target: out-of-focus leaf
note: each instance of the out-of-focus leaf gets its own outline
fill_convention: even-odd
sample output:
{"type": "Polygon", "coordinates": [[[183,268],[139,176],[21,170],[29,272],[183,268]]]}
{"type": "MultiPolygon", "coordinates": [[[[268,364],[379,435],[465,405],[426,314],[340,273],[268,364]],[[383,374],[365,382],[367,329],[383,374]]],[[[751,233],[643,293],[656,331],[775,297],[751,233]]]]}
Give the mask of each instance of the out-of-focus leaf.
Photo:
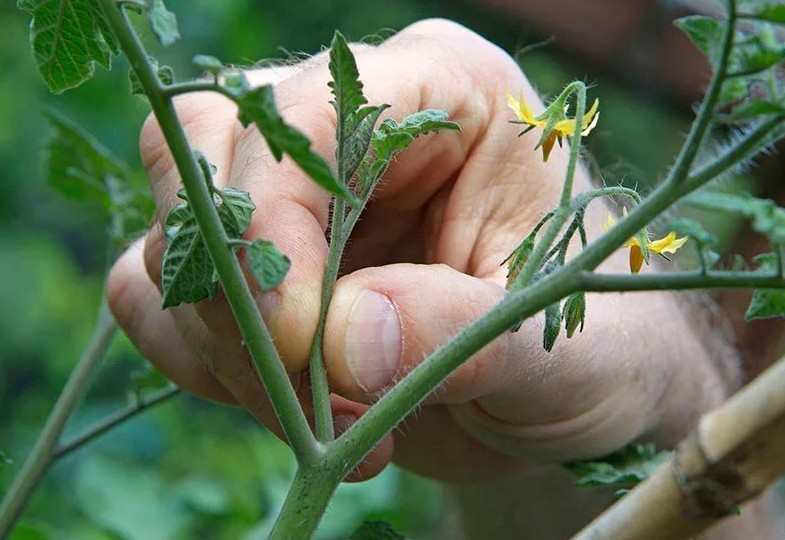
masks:
{"type": "Polygon", "coordinates": [[[688,236],[694,240],[701,246],[708,246],[716,244],[718,240],[715,235],[705,230],[699,222],[688,218],[677,218],[671,224],[671,230],[680,236],[688,236]]]}
{"type": "MultiPolygon", "coordinates": [[[[749,320],[778,317],[785,317],[785,290],[775,289],[755,289],[747,311],[745,314],[745,320],[749,320]]],[[[754,261],[758,266],[757,271],[761,271],[769,273],[775,273],[779,268],[779,261],[777,257],[774,253],[768,253],[757,256],[754,261]]]]}
{"type": "Polygon", "coordinates": [[[24,523],[23,523],[15,527],[8,538],[8,540],[55,540],[56,537],[51,530],[24,523]]]}
{"type": "Polygon", "coordinates": [[[781,245],[785,245],[785,210],[777,205],[774,201],[767,199],[760,199],[747,194],[732,194],[713,192],[699,192],[687,199],[688,204],[701,208],[735,213],[746,217],[751,220],[753,229],[769,238],[771,242],[781,245]]]}
{"type": "Polygon", "coordinates": [[[759,116],[774,114],[785,115],[785,106],[778,103],[763,101],[754,101],[741,104],[733,109],[731,113],[720,117],[721,120],[727,122],[737,122],[749,120],[759,116]]]}
{"type": "Polygon", "coordinates": [[[164,46],[168,46],[177,41],[180,37],[176,18],[175,14],[168,10],[162,0],[150,0],[148,3],[147,15],[153,31],[160,43],[164,46]]]}
{"type": "Polygon", "coordinates": [[[701,15],[691,15],[675,20],[674,24],[683,31],[708,58],[713,62],[718,47],[722,41],[723,31],[723,24],[713,18],[701,15]]]}
{"type": "Polygon", "coordinates": [[[213,75],[218,75],[223,70],[224,66],[222,62],[217,58],[213,56],[200,54],[193,57],[192,62],[196,67],[213,75]]]}
{"type": "Polygon", "coordinates": [[[576,462],[564,465],[564,467],[576,477],[575,485],[581,487],[615,486],[622,487],[629,487],[636,484],[650,476],[662,463],[668,459],[670,452],[657,452],[653,444],[632,444],[617,452],[600,459],[576,462]]]}
{"type": "Polygon", "coordinates": [[[93,76],[96,62],[108,70],[111,66],[111,58],[117,51],[117,45],[101,10],[90,0],[18,0],[17,7],[29,13],[32,17],[30,28],[30,39],[37,67],[49,89],[56,94],[78,86],[93,76]]]}

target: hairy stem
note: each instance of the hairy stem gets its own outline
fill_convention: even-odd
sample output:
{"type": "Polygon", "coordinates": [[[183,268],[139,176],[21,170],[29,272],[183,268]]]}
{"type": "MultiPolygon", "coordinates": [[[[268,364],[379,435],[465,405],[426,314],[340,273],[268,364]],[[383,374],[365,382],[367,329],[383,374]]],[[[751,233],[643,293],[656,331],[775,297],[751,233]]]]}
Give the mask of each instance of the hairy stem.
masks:
{"type": "Polygon", "coordinates": [[[736,0],[728,0],[728,17],[720,53],[717,65],[696,119],[692,125],[690,131],[677,159],[667,178],[664,183],[676,183],[684,181],[688,174],[706,133],[710,126],[715,109],[718,102],[725,78],[736,29],[736,0]]]}
{"type": "Polygon", "coordinates": [[[31,452],[22,469],[15,478],[0,506],[0,538],[6,538],[22,513],[35,489],[49,467],[56,458],[54,450],[66,422],[85,392],[99,363],[104,356],[118,328],[105,303],[102,301],[98,322],[88,345],[74,369],[56,402],[31,452]]]}
{"type": "MultiPolygon", "coordinates": [[[[345,209],[345,202],[334,197],[331,225],[329,250],[323,284],[320,310],[318,323],[312,347],[309,367],[313,398],[315,428],[317,439],[323,443],[331,442],[334,438],[334,429],[330,404],[329,387],[323,356],[323,340],[327,314],[341,262],[344,244],[342,240],[345,209]]],[[[339,178],[343,181],[342,171],[339,171],[339,178]]],[[[339,170],[341,166],[342,158],[339,162],[339,170]]]]}
{"type": "Polygon", "coordinates": [[[190,147],[171,100],[166,96],[153,68],[149,63],[146,53],[123,11],[117,8],[112,0],[99,0],[107,19],[147,96],[182,179],[193,213],[213,262],[245,343],[284,432],[299,462],[309,462],[317,460],[322,450],[312,434],[296,394],[267,328],[262,319],[238,261],[228,245],[228,240],[197,162],[190,147]]]}
{"type": "Polygon", "coordinates": [[[57,446],[52,453],[54,460],[59,459],[79,449],[105,434],[116,427],[145,411],[157,405],[167,401],[181,392],[179,388],[170,386],[148,397],[117,412],[98,422],[93,426],[88,428],[82,433],[70,440],[57,446]]]}
{"type": "Polygon", "coordinates": [[[610,292],[699,289],[722,288],[764,289],[768,288],[785,289],[785,279],[777,274],[765,274],[757,272],[739,272],[721,271],[704,273],[702,270],[685,272],[673,272],[650,274],[599,274],[588,272],[580,272],[578,279],[578,288],[586,292],[610,292]]]}

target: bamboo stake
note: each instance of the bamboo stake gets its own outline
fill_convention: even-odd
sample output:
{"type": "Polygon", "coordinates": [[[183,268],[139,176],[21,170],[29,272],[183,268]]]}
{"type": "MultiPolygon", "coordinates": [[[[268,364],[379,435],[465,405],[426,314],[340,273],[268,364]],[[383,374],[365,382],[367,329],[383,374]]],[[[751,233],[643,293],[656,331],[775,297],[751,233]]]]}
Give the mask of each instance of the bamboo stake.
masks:
{"type": "Polygon", "coordinates": [[[782,359],[725,403],[702,417],[696,429],[678,446],[671,459],[665,463],[650,477],[602,514],[575,536],[573,540],[676,540],[693,538],[721,519],[734,513],[738,505],[759,495],[785,472],[785,359],[782,359]]]}

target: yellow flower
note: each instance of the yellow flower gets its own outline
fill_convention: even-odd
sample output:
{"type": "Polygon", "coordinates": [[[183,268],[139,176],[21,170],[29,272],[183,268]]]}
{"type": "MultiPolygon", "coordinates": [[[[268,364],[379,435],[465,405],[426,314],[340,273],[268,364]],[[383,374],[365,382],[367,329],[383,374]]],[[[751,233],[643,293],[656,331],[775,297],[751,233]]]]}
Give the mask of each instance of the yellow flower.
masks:
{"type": "MultiPolygon", "coordinates": [[[[516,99],[510,94],[506,93],[507,104],[517,116],[518,122],[529,126],[525,132],[536,127],[546,129],[549,119],[547,115],[543,118],[535,116],[529,106],[525,101],[521,91],[520,100],[516,99]]],[[[576,118],[564,118],[555,122],[550,132],[542,143],[543,161],[547,162],[549,155],[557,139],[561,147],[563,137],[574,135],[576,127],[576,118]]],[[[599,100],[595,99],[590,109],[584,116],[581,123],[582,135],[588,135],[598,123],[599,117],[599,100]]]]}
{"type": "MultiPolygon", "coordinates": [[[[665,253],[674,253],[686,243],[689,237],[678,238],[675,232],[672,231],[664,237],[654,241],[648,241],[646,244],[648,251],[661,255],[665,253]]],[[[638,273],[641,269],[644,262],[644,258],[640,243],[638,239],[634,237],[624,243],[624,247],[630,247],[629,261],[631,273],[638,273]]],[[[605,232],[617,224],[611,214],[606,212],[602,227],[605,232]]],[[[627,215],[626,207],[623,211],[624,216],[627,215]]]]}

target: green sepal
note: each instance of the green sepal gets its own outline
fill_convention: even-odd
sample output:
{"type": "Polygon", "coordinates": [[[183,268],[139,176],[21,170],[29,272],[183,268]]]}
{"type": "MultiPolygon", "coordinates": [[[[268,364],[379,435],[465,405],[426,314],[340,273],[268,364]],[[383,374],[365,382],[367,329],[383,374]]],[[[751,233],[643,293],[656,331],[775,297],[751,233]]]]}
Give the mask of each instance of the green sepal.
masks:
{"type": "Polygon", "coordinates": [[[559,335],[561,326],[561,315],[559,303],[557,302],[548,306],[545,310],[545,322],[543,330],[543,348],[550,353],[559,335]]]}
{"type": "Polygon", "coordinates": [[[522,241],[519,245],[501,264],[508,264],[508,269],[506,287],[509,291],[520,272],[523,268],[528,260],[534,248],[535,240],[534,234],[531,234],[522,241]]]}
{"type": "Polygon", "coordinates": [[[577,292],[570,295],[567,299],[564,304],[562,316],[565,323],[565,327],[567,338],[571,338],[574,334],[575,330],[579,328],[579,332],[583,331],[585,319],[586,297],[584,292],[577,292]]]}

